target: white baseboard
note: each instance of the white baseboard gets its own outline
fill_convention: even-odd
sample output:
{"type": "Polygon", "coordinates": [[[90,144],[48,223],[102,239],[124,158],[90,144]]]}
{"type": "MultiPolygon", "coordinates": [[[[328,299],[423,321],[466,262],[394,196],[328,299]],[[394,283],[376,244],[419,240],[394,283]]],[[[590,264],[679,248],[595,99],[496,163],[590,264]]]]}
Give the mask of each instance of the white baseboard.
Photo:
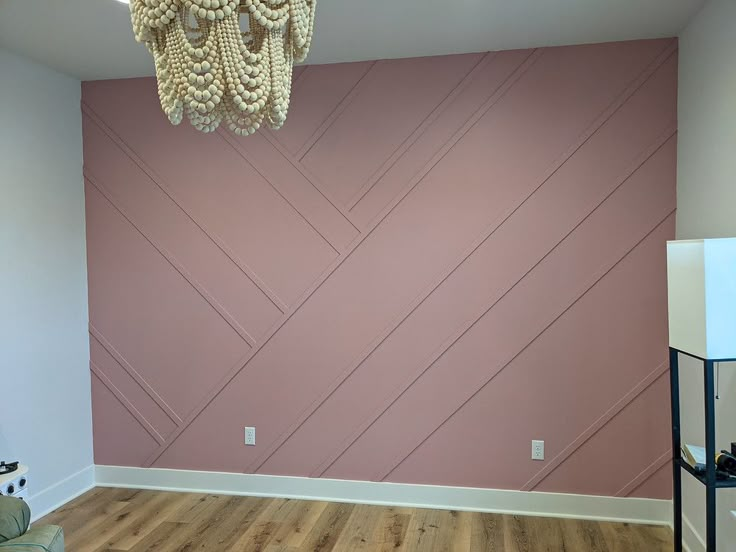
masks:
{"type": "Polygon", "coordinates": [[[514,514],[523,515],[668,525],[672,522],[672,501],[666,500],[628,498],[439,486],[264,475],[165,469],[96,466],[96,481],[98,486],[272,497],[383,505],[514,514]]]}
{"type": "Polygon", "coordinates": [[[95,487],[95,466],[91,465],[46,488],[37,493],[31,495],[28,500],[32,513],[32,522],[37,520],[91,489],[95,487]]]}

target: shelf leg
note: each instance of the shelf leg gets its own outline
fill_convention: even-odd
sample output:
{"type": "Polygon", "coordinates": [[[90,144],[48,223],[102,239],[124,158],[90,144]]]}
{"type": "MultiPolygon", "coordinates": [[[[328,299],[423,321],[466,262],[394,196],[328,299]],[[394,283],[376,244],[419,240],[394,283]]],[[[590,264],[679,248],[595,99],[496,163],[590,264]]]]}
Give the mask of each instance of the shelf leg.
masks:
{"type": "Polygon", "coordinates": [[[715,457],[716,453],[715,438],[715,416],[714,361],[710,360],[704,360],[705,416],[706,481],[706,552],[716,552],[716,474],[715,457]]]}
{"type": "Polygon", "coordinates": [[[678,353],[675,349],[669,348],[671,395],[672,446],[673,456],[672,470],[673,468],[673,510],[674,514],[673,525],[674,532],[675,552],[682,552],[682,486],[681,482],[682,476],[682,470],[680,465],[681,451],[680,420],[679,385],[679,360],[678,353]]]}

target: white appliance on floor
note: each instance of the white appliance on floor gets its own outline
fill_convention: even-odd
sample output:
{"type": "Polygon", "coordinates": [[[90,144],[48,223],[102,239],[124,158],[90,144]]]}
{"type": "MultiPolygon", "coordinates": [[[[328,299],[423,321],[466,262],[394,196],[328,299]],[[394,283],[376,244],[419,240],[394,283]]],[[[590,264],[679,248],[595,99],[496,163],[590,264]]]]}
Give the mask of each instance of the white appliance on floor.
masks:
{"type": "Polygon", "coordinates": [[[11,496],[27,500],[28,496],[28,472],[29,470],[27,466],[20,464],[16,470],[12,472],[4,474],[0,474],[0,495],[11,496]]]}

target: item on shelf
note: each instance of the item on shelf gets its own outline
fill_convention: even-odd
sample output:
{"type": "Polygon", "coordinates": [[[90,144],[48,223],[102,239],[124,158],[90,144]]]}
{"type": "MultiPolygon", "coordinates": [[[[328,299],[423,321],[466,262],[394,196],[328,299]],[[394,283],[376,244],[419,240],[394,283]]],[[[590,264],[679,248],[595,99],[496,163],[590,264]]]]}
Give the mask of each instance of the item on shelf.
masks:
{"type": "Polygon", "coordinates": [[[730,453],[724,450],[723,450],[718,454],[716,456],[716,463],[717,469],[728,474],[732,476],[736,476],[736,457],[730,453]]]}
{"type": "Polygon", "coordinates": [[[688,444],[684,444],[682,450],[683,458],[696,470],[700,468],[704,470],[706,462],[705,448],[703,447],[688,444]]]}

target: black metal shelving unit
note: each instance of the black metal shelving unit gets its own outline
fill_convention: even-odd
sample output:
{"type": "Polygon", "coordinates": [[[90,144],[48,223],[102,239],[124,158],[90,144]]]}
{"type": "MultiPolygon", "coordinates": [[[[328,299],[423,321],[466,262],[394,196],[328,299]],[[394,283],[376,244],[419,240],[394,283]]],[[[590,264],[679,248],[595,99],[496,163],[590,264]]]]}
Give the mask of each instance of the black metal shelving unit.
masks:
{"type": "Polygon", "coordinates": [[[736,479],[717,480],[715,461],[716,452],[715,433],[715,399],[714,368],[717,362],[736,362],[735,358],[711,359],[703,358],[688,352],[670,347],[669,351],[670,367],[672,430],[673,462],[673,491],[675,552],[682,552],[682,470],[687,471],[706,487],[706,552],[716,552],[716,490],[720,488],[736,488],[736,479]],[[698,473],[682,458],[681,449],[679,391],[679,353],[699,360],[703,363],[704,375],[705,433],[705,449],[706,459],[711,459],[706,464],[706,471],[704,475],[698,473]]]}

